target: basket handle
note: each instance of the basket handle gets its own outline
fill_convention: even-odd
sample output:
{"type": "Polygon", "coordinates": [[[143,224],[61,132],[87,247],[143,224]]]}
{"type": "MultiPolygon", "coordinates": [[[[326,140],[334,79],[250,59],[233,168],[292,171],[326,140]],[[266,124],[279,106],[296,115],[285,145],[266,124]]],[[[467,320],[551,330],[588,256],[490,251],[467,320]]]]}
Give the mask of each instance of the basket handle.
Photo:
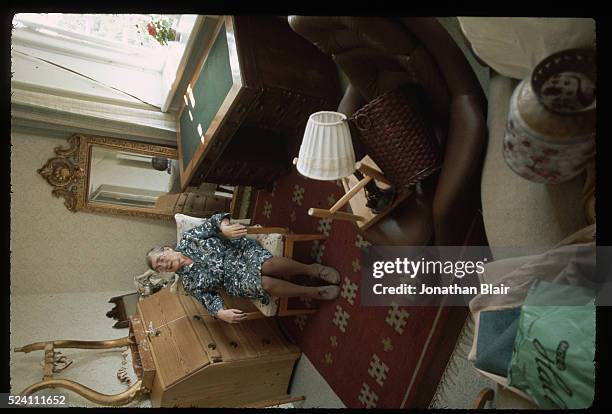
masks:
{"type": "Polygon", "coordinates": [[[359,114],[354,117],[349,118],[348,120],[352,122],[355,127],[360,131],[367,131],[372,128],[372,121],[370,117],[364,114],[359,114]]]}

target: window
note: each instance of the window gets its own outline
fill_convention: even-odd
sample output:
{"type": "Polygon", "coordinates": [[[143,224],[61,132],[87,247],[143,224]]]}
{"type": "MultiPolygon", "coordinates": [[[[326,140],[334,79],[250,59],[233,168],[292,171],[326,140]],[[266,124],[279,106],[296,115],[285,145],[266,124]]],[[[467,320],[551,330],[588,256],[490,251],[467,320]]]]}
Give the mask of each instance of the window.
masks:
{"type": "Polygon", "coordinates": [[[170,26],[176,28],[182,15],[140,14],[97,14],[23,13],[16,16],[15,21],[18,26],[29,27],[48,34],[68,37],[72,36],[83,39],[91,38],[92,41],[105,41],[109,44],[117,43],[127,46],[143,47],[147,49],[154,49],[162,47],[154,38],[147,33],[146,28],[147,24],[152,21],[164,21],[170,26]]]}
{"type": "Polygon", "coordinates": [[[166,194],[166,193],[127,187],[102,184],[90,195],[90,200],[96,202],[112,204],[116,204],[134,207],[149,208],[154,208],[159,197],[166,194]]]}
{"type": "MultiPolygon", "coordinates": [[[[88,61],[89,65],[95,64],[112,65],[157,75],[159,85],[143,84],[143,96],[147,97],[146,101],[162,108],[166,109],[174,91],[172,90],[176,76],[180,76],[178,63],[182,61],[186,44],[196,21],[196,15],[128,14],[72,14],[50,13],[21,13],[14,16],[13,44],[38,49],[48,59],[48,53],[57,53],[58,59],[56,63],[62,62],[65,67],[63,56],[67,56],[88,61]],[[159,44],[156,39],[148,34],[147,27],[148,22],[162,20],[176,31],[176,41],[166,45],[159,44]],[[145,92],[146,88],[157,90],[158,98],[150,99],[151,92],[145,92]]],[[[96,79],[91,73],[109,72],[99,69],[83,74],[96,79]]],[[[81,72],[82,66],[76,65],[68,68],[81,72]]],[[[108,85],[108,79],[98,79],[108,85]]],[[[120,84],[114,86],[120,89],[125,88],[120,84]]],[[[127,91],[134,94],[134,89],[127,91]]],[[[141,95],[136,91],[135,96],[141,95]]]]}

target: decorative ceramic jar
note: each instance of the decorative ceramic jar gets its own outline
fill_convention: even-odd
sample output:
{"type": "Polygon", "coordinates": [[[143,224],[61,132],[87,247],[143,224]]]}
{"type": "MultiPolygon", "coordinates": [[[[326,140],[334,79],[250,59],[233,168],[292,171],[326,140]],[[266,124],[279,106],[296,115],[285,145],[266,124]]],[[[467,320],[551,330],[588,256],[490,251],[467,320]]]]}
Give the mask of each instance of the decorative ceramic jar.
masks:
{"type": "Polygon", "coordinates": [[[592,51],[570,50],[552,55],[540,63],[535,69],[531,77],[524,80],[519,84],[512,95],[503,146],[503,155],[508,166],[519,175],[529,180],[540,183],[555,184],[569,180],[582,172],[595,153],[595,128],[596,124],[594,56],[592,51]]]}

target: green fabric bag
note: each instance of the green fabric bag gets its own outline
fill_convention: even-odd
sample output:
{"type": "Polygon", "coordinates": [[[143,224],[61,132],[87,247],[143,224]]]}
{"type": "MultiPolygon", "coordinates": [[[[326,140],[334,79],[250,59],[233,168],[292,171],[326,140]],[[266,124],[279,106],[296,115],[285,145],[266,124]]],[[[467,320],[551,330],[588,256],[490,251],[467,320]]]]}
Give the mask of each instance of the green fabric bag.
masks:
{"type": "Polygon", "coordinates": [[[557,284],[536,280],[530,289],[521,311],[517,335],[514,344],[512,357],[508,373],[509,385],[520,389],[531,395],[541,408],[552,409],[575,409],[591,407],[594,397],[595,373],[594,357],[595,353],[595,307],[594,302],[595,292],[581,287],[557,284]]]}

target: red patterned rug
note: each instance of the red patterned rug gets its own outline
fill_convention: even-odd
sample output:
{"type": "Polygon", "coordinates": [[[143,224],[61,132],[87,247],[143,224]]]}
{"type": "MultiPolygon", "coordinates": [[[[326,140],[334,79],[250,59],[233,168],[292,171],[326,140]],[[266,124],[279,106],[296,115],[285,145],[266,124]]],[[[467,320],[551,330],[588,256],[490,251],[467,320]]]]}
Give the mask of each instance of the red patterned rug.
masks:
{"type": "Polygon", "coordinates": [[[294,233],[325,233],[329,238],[324,242],[303,242],[296,245],[294,258],[305,263],[318,262],[335,267],[342,274],[341,295],[337,300],[320,302],[318,312],[312,315],[283,318],[283,325],[334,391],[348,408],[400,408],[427,407],[432,397],[453,349],[466,316],[465,308],[401,307],[360,307],[360,249],[368,245],[357,232],[353,224],[345,221],[332,221],[308,216],[307,211],[310,207],[328,208],[344,194],[340,182],[326,182],[307,179],[298,174],[294,168],[291,173],[275,182],[272,192],[258,191],[253,209],[253,222],[264,225],[289,227],[294,233]]]}

